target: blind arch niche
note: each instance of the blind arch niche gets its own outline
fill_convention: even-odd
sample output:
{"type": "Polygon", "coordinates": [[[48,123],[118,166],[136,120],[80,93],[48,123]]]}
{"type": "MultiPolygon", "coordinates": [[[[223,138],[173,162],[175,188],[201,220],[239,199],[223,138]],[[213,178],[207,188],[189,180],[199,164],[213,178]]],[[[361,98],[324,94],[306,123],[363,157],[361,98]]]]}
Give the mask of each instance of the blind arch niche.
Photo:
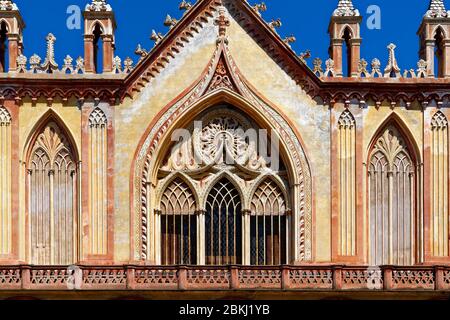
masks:
{"type": "Polygon", "coordinates": [[[416,199],[417,189],[415,157],[411,149],[406,143],[404,136],[394,124],[389,124],[381,132],[372,148],[369,159],[368,172],[368,193],[370,248],[369,255],[369,264],[374,265],[411,265],[415,264],[417,250],[416,241],[417,225],[416,220],[417,216],[416,199]]]}
{"type": "Polygon", "coordinates": [[[78,162],[75,150],[67,135],[54,119],[50,119],[38,132],[36,139],[32,142],[27,163],[27,185],[29,248],[29,259],[32,264],[47,265],[67,265],[75,263],[77,259],[77,251],[78,233],[77,229],[78,207],[78,162]]]}

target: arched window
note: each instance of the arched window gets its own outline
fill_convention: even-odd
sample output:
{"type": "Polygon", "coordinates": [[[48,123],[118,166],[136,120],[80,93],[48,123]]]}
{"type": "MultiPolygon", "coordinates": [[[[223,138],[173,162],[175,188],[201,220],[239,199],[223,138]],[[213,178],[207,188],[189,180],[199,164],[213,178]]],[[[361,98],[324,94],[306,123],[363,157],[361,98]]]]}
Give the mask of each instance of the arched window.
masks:
{"type": "Polygon", "coordinates": [[[3,20],[0,25],[0,72],[7,72],[8,70],[8,66],[7,68],[8,62],[8,30],[7,25],[3,20]]]}
{"type": "Polygon", "coordinates": [[[37,138],[32,148],[31,155],[28,165],[28,184],[30,228],[31,254],[31,263],[45,265],[63,265],[72,264],[76,261],[77,247],[77,165],[73,152],[72,147],[66,137],[56,123],[50,122],[45,127],[37,138]]]}
{"type": "Polygon", "coordinates": [[[369,167],[369,182],[370,232],[370,264],[375,265],[393,264],[398,265],[411,265],[415,263],[415,194],[416,183],[415,178],[415,166],[412,160],[411,155],[399,131],[393,126],[389,126],[382,133],[375,144],[371,153],[369,167]]]}
{"type": "Polygon", "coordinates": [[[206,263],[209,265],[242,264],[242,208],[240,196],[233,184],[228,180],[224,178],[213,187],[208,196],[206,203],[205,232],[206,230],[206,263]]]}
{"type": "Polygon", "coordinates": [[[251,203],[250,233],[250,243],[251,265],[279,265],[288,263],[288,234],[287,230],[288,222],[287,210],[285,198],[279,186],[272,179],[266,179],[258,187],[253,196],[251,203]]]}
{"type": "Polygon", "coordinates": [[[103,38],[102,40],[103,31],[101,26],[98,22],[94,27],[93,31],[94,41],[93,39],[94,53],[94,67],[95,73],[102,73],[103,61],[103,38]]]}
{"type": "Polygon", "coordinates": [[[343,39],[343,43],[342,62],[342,67],[343,75],[348,77],[351,76],[351,69],[352,55],[351,44],[350,42],[352,38],[352,34],[351,30],[348,26],[344,31],[342,39],[343,39]]]}
{"type": "Polygon", "coordinates": [[[154,250],[151,259],[164,265],[179,264],[223,265],[235,264],[258,265],[277,265],[291,263],[295,252],[290,252],[295,241],[291,229],[294,223],[287,205],[290,193],[287,169],[283,160],[277,153],[278,139],[267,141],[267,137],[258,135],[258,124],[230,105],[219,105],[200,113],[189,128],[190,136],[182,132],[179,140],[167,147],[158,168],[154,190],[152,184],[145,183],[145,202],[151,204],[153,199],[157,199],[155,214],[143,223],[144,241],[150,234],[148,245],[154,250]]]}
{"type": "Polygon", "coordinates": [[[435,44],[435,70],[434,70],[436,77],[440,78],[444,76],[444,58],[445,60],[444,53],[444,43],[445,35],[441,27],[439,27],[436,31],[435,38],[434,36],[435,44]]]}
{"type": "Polygon", "coordinates": [[[187,184],[178,177],[168,185],[163,194],[161,200],[161,259],[163,265],[190,264],[195,264],[197,260],[197,228],[196,205],[195,197],[187,184]]]}

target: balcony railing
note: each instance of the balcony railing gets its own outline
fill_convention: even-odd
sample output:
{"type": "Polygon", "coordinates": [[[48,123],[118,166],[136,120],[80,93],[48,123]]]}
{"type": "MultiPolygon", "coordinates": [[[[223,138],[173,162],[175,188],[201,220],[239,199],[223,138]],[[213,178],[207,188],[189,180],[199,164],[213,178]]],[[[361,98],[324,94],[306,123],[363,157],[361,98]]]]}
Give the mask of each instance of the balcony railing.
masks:
{"type": "Polygon", "coordinates": [[[37,266],[21,265],[19,266],[0,266],[0,291],[9,290],[165,290],[257,290],[339,291],[352,290],[362,291],[369,290],[386,291],[417,290],[440,291],[450,291],[450,266],[420,267],[397,267],[393,266],[371,267],[325,266],[293,266],[271,267],[229,266],[224,267],[186,266],[173,267],[157,266],[136,266],[132,265],[120,266],[37,266]]]}

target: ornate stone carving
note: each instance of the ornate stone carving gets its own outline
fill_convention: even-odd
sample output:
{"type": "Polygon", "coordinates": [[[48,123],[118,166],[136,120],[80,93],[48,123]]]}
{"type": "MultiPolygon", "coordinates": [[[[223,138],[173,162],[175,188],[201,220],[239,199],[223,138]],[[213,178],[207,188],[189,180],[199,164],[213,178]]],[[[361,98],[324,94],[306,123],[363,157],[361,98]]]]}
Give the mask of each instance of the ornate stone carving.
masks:
{"type": "Polygon", "coordinates": [[[284,38],[283,41],[285,43],[288,45],[289,45],[296,42],[296,40],[295,36],[291,35],[291,36],[284,38]]]}
{"type": "Polygon", "coordinates": [[[122,71],[122,61],[120,57],[116,56],[113,60],[113,66],[112,73],[114,74],[121,73],[122,71]]]}
{"type": "Polygon", "coordinates": [[[360,16],[359,10],[355,9],[351,0],[340,0],[338,4],[338,8],[334,11],[333,16],[345,17],[352,16],[360,16]]]}
{"type": "Polygon", "coordinates": [[[281,19],[277,18],[279,19],[273,20],[268,24],[270,28],[274,31],[276,31],[276,28],[280,28],[282,25],[281,19]]]}
{"type": "Polygon", "coordinates": [[[106,0],[93,0],[91,4],[87,4],[85,10],[88,11],[94,11],[99,12],[103,11],[106,12],[110,12],[112,11],[112,7],[108,4],[107,4],[106,0]]]}
{"type": "Polygon", "coordinates": [[[319,58],[315,58],[313,62],[313,71],[316,76],[321,77],[324,75],[322,67],[322,60],[319,58]]]}
{"type": "Polygon", "coordinates": [[[178,20],[173,18],[168,14],[166,17],[165,22],[164,20],[164,25],[170,28],[173,28],[178,22],[178,20]]]}
{"type": "Polygon", "coordinates": [[[223,60],[220,60],[217,66],[215,73],[211,82],[210,86],[207,91],[210,92],[218,89],[222,89],[225,88],[234,91],[235,89],[230,73],[229,73],[225,64],[223,60]]]}
{"type": "Polygon", "coordinates": [[[70,56],[68,54],[64,60],[64,64],[62,69],[61,70],[62,73],[70,73],[70,74],[74,73],[73,62],[73,58],[70,56]]]}
{"type": "Polygon", "coordinates": [[[93,111],[92,111],[89,117],[89,125],[91,128],[96,127],[105,127],[107,124],[107,118],[105,114],[100,108],[97,108],[93,111]]]}
{"type": "Polygon", "coordinates": [[[358,73],[360,77],[370,77],[371,75],[368,71],[367,69],[368,63],[365,59],[361,59],[359,62],[358,67],[358,73]]]}
{"type": "Polygon", "coordinates": [[[185,10],[185,11],[189,10],[192,6],[192,4],[191,3],[184,0],[180,3],[179,8],[181,10],[185,10]]]}
{"type": "Polygon", "coordinates": [[[159,42],[165,37],[160,33],[158,31],[158,33],[154,30],[152,30],[152,33],[150,39],[154,41],[156,46],[158,43],[159,45],[159,42]]]}
{"type": "Polygon", "coordinates": [[[335,71],[334,66],[335,68],[335,64],[334,60],[330,59],[327,59],[325,65],[326,63],[326,69],[324,75],[328,77],[334,77],[335,75],[335,71]]]}
{"type": "Polygon", "coordinates": [[[0,107],[0,126],[6,126],[10,125],[11,121],[11,117],[7,109],[3,107],[0,107]]]}
{"type": "Polygon", "coordinates": [[[17,73],[26,73],[27,71],[27,61],[28,61],[27,57],[22,54],[17,57],[17,73]]]}
{"type": "Polygon", "coordinates": [[[371,76],[374,77],[381,77],[383,76],[381,72],[381,63],[379,59],[375,58],[372,61],[371,65],[372,69],[371,76]]]}
{"type": "Polygon", "coordinates": [[[421,59],[420,59],[417,64],[418,69],[417,70],[417,78],[426,78],[427,76],[427,72],[428,64],[425,60],[421,59]]]}
{"type": "Polygon", "coordinates": [[[48,73],[53,73],[58,70],[58,65],[55,60],[54,44],[56,40],[56,37],[51,33],[46,37],[47,45],[47,52],[46,57],[43,64],[41,66],[42,71],[48,73]]]}
{"type": "Polygon", "coordinates": [[[133,64],[133,60],[129,57],[127,57],[124,61],[124,68],[123,72],[127,74],[131,72],[134,69],[133,64]]]}
{"type": "Polygon", "coordinates": [[[384,76],[387,77],[395,77],[397,78],[401,76],[400,71],[400,69],[397,62],[395,54],[396,45],[392,43],[388,45],[389,57],[388,64],[384,71],[384,76]]]}
{"type": "Polygon", "coordinates": [[[425,17],[430,18],[445,18],[450,16],[450,12],[446,10],[445,5],[443,0],[431,0],[430,3],[429,8],[425,15],[425,17]]]}
{"type": "Polygon", "coordinates": [[[265,12],[267,9],[267,7],[265,3],[263,2],[259,4],[257,4],[252,7],[254,11],[258,13],[260,16],[261,14],[261,12],[265,12]]]}
{"type": "MultiPolygon", "coordinates": [[[[148,259],[150,245],[149,240],[153,238],[148,232],[152,230],[151,208],[148,207],[155,195],[162,191],[158,189],[154,192],[149,192],[148,185],[149,179],[153,179],[149,174],[155,170],[156,160],[156,154],[160,147],[160,142],[169,129],[171,124],[182,116],[188,113],[198,100],[208,93],[208,89],[216,72],[216,67],[223,56],[227,68],[233,75],[233,81],[236,80],[235,94],[243,96],[270,120],[277,134],[289,150],[294,164],[295,175],[297,183],[291,191],[297,193],[298,205],[293,210],[298,229],[296,244],[298,248],[298,261],[310,261],[312,253],[311,249],[312,239],[311,227],[312,223],[311,214],[311,178],[308,165],[301,146],[295,134],[285,120],[246,85],[231,57],[226,46],[226,42],[219,41],[213,58],[208,68],[208,72],[198,84],[177,102],[172,105],[153,127],[139,151],[135,169],[134,202],[136,211],[135,226],[135,234],[141,235],[135,239],[136,243],[135,259],[148,259]]],[[[248,193],[248,187],[244,182],[249,179],[255,179],[259,172],[242,168],[231,169],[227,168],[213,168],[205,167],[206,171],[199,170],[190,164],[184,168],[183,173],[189,176],[195,186],[195,179],[203,176],[206,180],[206,187],[212,182],[214,177],[221,173],[235,180],[235,184],[248,193]],[[215,174],[211,174],[215,170],[220,170],[215,174]]],[[[159,177],[168,177],[162,179],[170,179],[175,172],[170,167],[178,162],[173,162],[168,167],[169,161],[159,172],[159,177]]],[[[177,167],[178,172],[183,168],[177,167]]]]}
{"type": "Polygon", "coordinates": [[[0,10],[3,11],[15,11],[19,10],[17,6],[13,1],[9,0],[3,0],[1,1],[0,2],[0,10]]]}
{"type": "Polygon", "coordinates": [[[147,56],[148,55],[148,51],[147,50],[142,48],[141,44],[138,44],[138,45],[135,51],[135,54],[139,56],[141,60],[147,56]]]}
{"type": "Polygon", "coordinates": [[[32,73],[36,73],[38,72],[40,67],[41,59],[37,54],[34,54],[30,59],[30,72],[32,73]]]}

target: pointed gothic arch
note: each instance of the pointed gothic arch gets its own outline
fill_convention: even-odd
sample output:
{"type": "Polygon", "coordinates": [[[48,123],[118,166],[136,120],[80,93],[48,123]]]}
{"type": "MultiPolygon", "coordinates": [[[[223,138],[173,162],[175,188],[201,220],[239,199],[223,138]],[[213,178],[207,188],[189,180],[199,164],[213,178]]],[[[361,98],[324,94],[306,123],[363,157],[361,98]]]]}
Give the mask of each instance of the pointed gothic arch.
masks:
{"type": "MultiPolygon", "coordinates": [[[[225,41],[220,40],[212,58],[200,78],[161,111],[148,127],[140,142],[135,154],[130,181],[132,191],[130,204],[132,214],[131,251],[134,255],[131,259],[157,261],[155,244],[154,221],[151,214],[155,205],[155,188],[158,184],[158,174],[171,146],[172,133],[179,128],[189,128],[192,120],[218,105],[228,105],[251,120],[257,128],[267,129],[272,138],[279,141],[279,155],[285,167],[285,178],[289,183],[293,208],[293,236],[291,240],[292,261],[310,261],[312,257],[312,245],[313,241],[312,224],[313,214],[311,169],[299,134],[285,115],[258,92],[243,76],[234,62],[225,41]]],[[[240,179],[257,178],[256,171],[247,169],[236,163],[234,175],[241,175],[240,179]]],[[[196,171],[190,170],[192,175],[208,174],[206,170],[218,170],[206,167],[196,171]]],[[[250,264],[249,253],[245,252],[244,263],[250,264]]],[[[199,242],[199,252],[204,252],[203,244],[199,242]]],[[[199,263],[205,263],[200,256],[199,263]]],[[[249,240],[247,237],[244,242],[248,244],[249,240]]],[[[237,183],[242,188],[243,183],[237,183]]]]}
{"type": "Polygon", "coordinates": [[[31,264],[52,265],[66,265],[75,263],[78,259],[79,223],[79,160],[77,151],[72,137],[59,118],[52,112],[48,112],[37,125],[27,144],[26,157],[26,179],[25,183],[26,191],[26,218],[27,258],[31,264]]]}
{"type": "Polygon", "coordinates": [[[8,230],[8,226],[11,226],[13,218],[12,215],[12,204],[11,200],[12,182],[12,127],[11,129],[12,122],[12,118],[10,113],[4,106],[0,106],[0,255],[6,255],[10,253],[12,248],[12,234],[10,230],[8,230]]]}
{"type": "Polygon", "coordinates": [[[430,203],[429,226],[429,230],[428,241],[430,242],[431,256],[440,258],[449,256],[449,218],[448,214],[449,210],[449,166],[450,162],[449,153],[449,124],[446,115],[439,109],[432,117],[429,125],[430,131],[430,156],[429,160],[430,180],[430,188],[429,199],[430,203]]]}
{"type": "Polygon", "coordinates": [[[367,168],[367,189],[369,248],[368,255],[370,264],[375,265],[393,264],[398,265],[413,265],[421,260],[422,252],[422,231],[420,222],[422,218],[421,207],[418,200],[418,195],[421,194],[420,173],[421,168],[419,163],[420,155],[410,135],[406,134],[400,119],[396,114],[387,119],[374,136],[368,155],[367,168]]]}
{"type": "Polygon", "coordinates": [[[243,253],[243,214],[242,199],[234,184],[228,179],[224,177],[217,181],[210,190],[205,200],[205,236],[206,250],[205,257],[207,265],[242,264],[244,260],[243,253]]]}
{"type": "Polygon", "coordinates": [[[27,162],[30,156],[31,147],[35,142],[37,138],[39,132],[45,127],[47,123],[51,122],[55,122],[61,129],[65,134],[70,144],[73,148],[74,157],[77,159],[81,159],[80,145],[76,141],[73,133],[66,124],[62,117],[54,110],[50,109],[44,113],[34,125],[29,132],[30,132],[24,144],[22,155],[22,159],[27,162]]]}
{"type": "MultiPolygon", "coordinates": [[[[304,192],[300,196],[292,194],[290,200],[306,197],[303,203],[307,207],[296,207],[292,210],[297,213],[293,217],[293,224],[298,223],[297,229],[297,235],[293,235],[294,240],[291,245],[293,260],[296,255],[301,259],[311,259],[311,251],[312,238],[311,225],[312,221],[311,190],[312,184],[310,171],[300,140],[289,144],[293,148],[301,149],[297,163],[289,154],[285,139],[288,136],[279,133],[278,128],[273,128],[250,103],[235,93],[225,89],[220,89],[207,95],[192,106],[192,111],[188,119],[192,119],[213,106],[224,102],[229,103],[239,111],[255,120],[258,124],[263,123],[265,127],[273,130],[272,134],[278,135],[280,140],[281,161],[286,165],[286,177],[293,189],[303,188],[304,192]]],[[[145,181],[139,189],[133,189],[144,196],[140,196],[138,223],[144,227],[138,230],[149,230],[133,243],[133,251],[142,246],[142,240],[148,241],[140,255],[148,259],[150,248],[156,251],[155,244],[150,243],[154,237],[151,224],[156,223],[150,219],[145,218],[145,224],[141,224],[139,222],[142,214],[151,215],[152,209],[147,209],[156,206],[151,185],[155,186],[159,168],[169,150],[171,133],[178,127],[185,127],[189,120],[183,117],[171,123],[171,130],[162,136],[162,141],[158,142],[158,152],[152,148],[152,157],[147,156],[141,166],[144,170],[139,170],[140,174],[133,173],[133,177],[140,177],[145,181]]],[[[137,184],[132,184],[133,188],[137,188],[137,184]]],[[[134,201],[131,206],[136,209],[134,201]]],[[[207,197],[206,193],[200,199],[207,197]]],[[[133,198],[137,200],[137,193],[133,198]]],[[[144,142],[142,145],[149,145],[144,142]]],[[[199,205],[203,204],[202,199],[199,205]]],[[[207,184],[211,186],[212,182],[207,184]]],[[[134,178],[132,181],[137,182],[134,178]]],[[[206,248],[198,248],[201,250],[206,248]]]]}
{"type": "Polygon", "coordinates": [[[291,218],[290,214],[291,212],[288,206],[288,194],[278,182],[276,178],[270,177],[266,177],[257,184],[251,197],[250,210],[250,256],[252,265],[279,265],[286,264],[289,260],[289,239],[292,232],[289,227],[291,218]]]}

